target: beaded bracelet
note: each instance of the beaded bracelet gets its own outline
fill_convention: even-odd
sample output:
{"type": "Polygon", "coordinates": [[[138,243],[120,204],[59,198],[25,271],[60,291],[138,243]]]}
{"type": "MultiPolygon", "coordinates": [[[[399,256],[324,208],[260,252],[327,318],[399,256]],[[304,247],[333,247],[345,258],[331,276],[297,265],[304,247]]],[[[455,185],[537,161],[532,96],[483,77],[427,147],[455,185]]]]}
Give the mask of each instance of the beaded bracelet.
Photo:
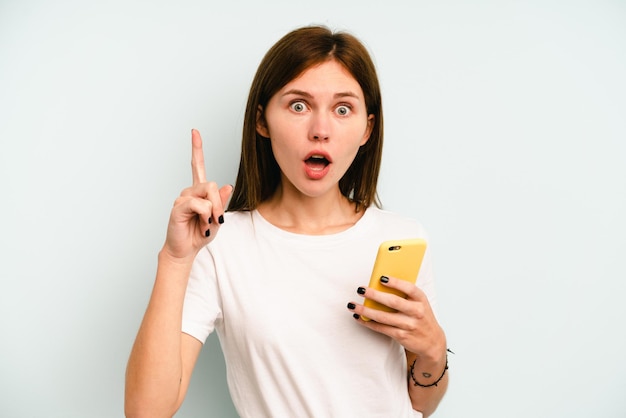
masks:
{"type": "Polygon", "coordinates": [[[417,356],[415,359],[412,364],[410,368],[410,376],[414,383],[414,386],[418,386],[423,387],[425,388],[434,386],[436,387],[443,377],[448,369],[448,357],[447,353],[449,352],[453,354],[454,354],[450,349],[446,349],[446,363],[443,371],[439,378],[433,383],[426,385],[420,384],[415,378],[413,372],[414,374],[414,367],[417,360],[417,356]]]}

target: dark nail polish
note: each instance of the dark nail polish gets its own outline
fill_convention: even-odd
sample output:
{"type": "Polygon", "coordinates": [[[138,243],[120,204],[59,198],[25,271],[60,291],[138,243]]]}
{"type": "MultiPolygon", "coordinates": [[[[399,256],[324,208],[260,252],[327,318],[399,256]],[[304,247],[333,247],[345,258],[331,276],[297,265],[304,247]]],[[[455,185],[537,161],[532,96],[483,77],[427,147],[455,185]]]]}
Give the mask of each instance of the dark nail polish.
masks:
{"type": "Polygon", "coordinates": [[[207,229],[205,232],[205,237],[209,237],[210,235],[210,231],[211,233],[210,229],[207,229]]]}
{"type": "Polygon", "coordinates": [[[208,223],[211,224],[212,224],[212,217],[209,217],[208,219],[208,223]]]}
{"type": "Polygon", "coordinates": [[[361,295],[364,295],[366,291],[367,290],[363,287],[360,287],[357,289],[357,293],[361,295]]]}
{"type": "Polygon", "coordinates": [[[380,282],[384,283],[388,283],[389,282],[389,278],[385,276],[381,276],[380,278],[380,282]]]}
{"type": "Polygon", "coordinates": [[[355,313],[353,316],[355,320],[356,318],[357,320],[360,319],[360,315],[355,313]]]}
{"type": "Polygon", "coordinates": [[[218,223],[221,224],[225,223],[224,222],[224,216],[222,215],[220,215],[218,219],[218,223]]]}
{"type": "Polygon", "coordinates": [[[350,303],[347,304],[347,308],[351,310],[355,309],[356,305],[355,304],[350,302],[350,303]]]}

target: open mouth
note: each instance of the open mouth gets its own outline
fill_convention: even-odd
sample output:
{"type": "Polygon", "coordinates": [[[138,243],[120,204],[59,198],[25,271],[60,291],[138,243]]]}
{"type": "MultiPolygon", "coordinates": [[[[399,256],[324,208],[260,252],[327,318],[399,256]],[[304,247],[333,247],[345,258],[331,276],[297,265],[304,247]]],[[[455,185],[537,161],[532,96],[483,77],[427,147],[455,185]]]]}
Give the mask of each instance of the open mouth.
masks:
{"type": "Polygon", "coordinates": [[[327,158],[321,155],[313,155],[311,156],[305,160],[305,162],[309,167],[313,169],[320,170],[324,169],[330,162],[327,158]]]}

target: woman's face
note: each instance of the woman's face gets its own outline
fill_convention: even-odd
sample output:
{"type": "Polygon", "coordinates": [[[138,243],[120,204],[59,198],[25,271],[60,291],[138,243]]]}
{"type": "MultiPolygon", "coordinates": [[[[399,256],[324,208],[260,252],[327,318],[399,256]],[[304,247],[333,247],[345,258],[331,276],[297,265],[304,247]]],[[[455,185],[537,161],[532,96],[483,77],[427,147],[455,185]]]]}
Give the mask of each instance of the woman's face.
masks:
{"type": "Polygon", "coordinates": [[[308,69],[298,77],[287,84],[272,97],[263,112],[259,112],[257,120],[257,132],[270,140],[275,158],[281,170],[283,189],[289,189],[309,197],[319,197],[338,190],[338,183],[353,161],[360,146],[366,143],[372,130],[374,115],[368,115],[363,93],[359,84],[343,66],[333,59],[308,69]]]}

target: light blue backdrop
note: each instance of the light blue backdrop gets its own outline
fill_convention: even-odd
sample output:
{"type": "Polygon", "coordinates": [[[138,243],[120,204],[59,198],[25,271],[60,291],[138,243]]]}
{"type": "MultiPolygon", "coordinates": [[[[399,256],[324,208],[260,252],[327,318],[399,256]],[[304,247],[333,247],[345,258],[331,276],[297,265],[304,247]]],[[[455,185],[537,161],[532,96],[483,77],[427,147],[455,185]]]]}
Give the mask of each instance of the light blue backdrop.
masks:
{"type": "MultiPolygon", "coordinates": [[[[370,1],[264,2],[1,0],[0,13],[0,417],[122,417],[125,363],[148,299],[169,211],[179,191],[190,183],[190,128],[202,131],[209,176],[221,183],[235,181],[243,107],[254,70],[267,48],[289,29],[318,22],[356,33],[372,51],[380,73],[385,103],[386,145],[380,188],[386,208],[419,218],[431,233],[440,295],[440,317],[453,350],[450,388],[437,417],[622,417],[626,415],[625,255],[626,237],[626,4],[622,1],[370,1]]],[[[224,368],[218,341],[212,337],[201,357],[181,417],[235,417],[225,389],[224,368]]]]}

